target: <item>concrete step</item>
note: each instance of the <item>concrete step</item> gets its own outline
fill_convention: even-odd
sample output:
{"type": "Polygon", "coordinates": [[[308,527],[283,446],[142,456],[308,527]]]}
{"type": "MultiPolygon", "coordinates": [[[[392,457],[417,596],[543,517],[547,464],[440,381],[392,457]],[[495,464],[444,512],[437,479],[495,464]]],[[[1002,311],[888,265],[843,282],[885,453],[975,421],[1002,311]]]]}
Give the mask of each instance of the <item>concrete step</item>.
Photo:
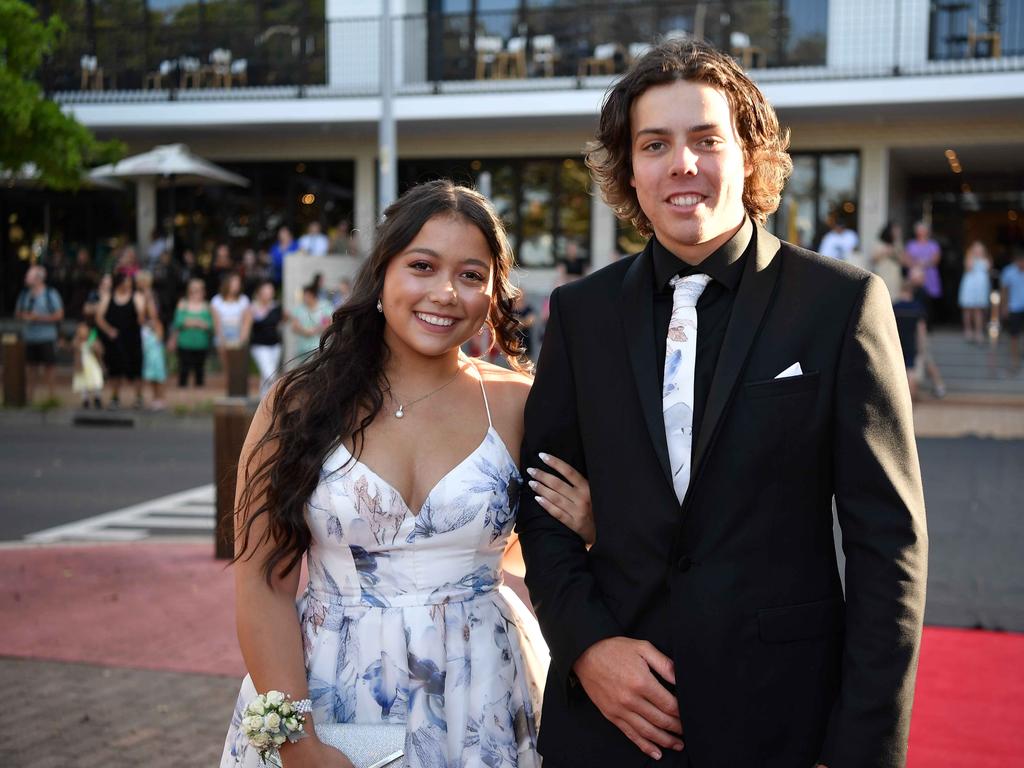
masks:
{"type": "Polygon", "coordinates": [[[1024,396],[1024,374],[1011,375],[1005,370],[1009,357],[1009,345],[1007,335],[1001,334],[994,347],[988,344],[976,345],[966,341],[959,330],[949,329],[939,329],[929,335],[929,350],[942,375],[949,393],[980,393],[1024,396]]]}

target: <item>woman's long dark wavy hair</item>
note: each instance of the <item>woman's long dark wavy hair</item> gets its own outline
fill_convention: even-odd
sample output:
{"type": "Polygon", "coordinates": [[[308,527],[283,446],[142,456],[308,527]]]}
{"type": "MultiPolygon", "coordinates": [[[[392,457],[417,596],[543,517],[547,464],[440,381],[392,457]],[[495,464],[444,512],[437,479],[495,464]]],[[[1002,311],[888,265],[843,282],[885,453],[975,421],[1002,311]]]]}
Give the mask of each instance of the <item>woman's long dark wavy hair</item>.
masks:
{"type": "Polygon", "coordinates": [[[472,189],[441,179],[413,187],[386,209],[371,252],[356,277],[350,298],[335,313],[315,352],[296,368],[282,376],[267,403],[271,410],[270,425],[249,456],[238,508],[249,510],[237,538],[235,562],[269,541],[271,545],[262,568],[269,585],[275,573],[284,577],[296,567],[311,543],[311,534],[304,517],[307,501],[317,486],[325,458],[344,441],[352,443],[355,457],[360,454],[366,429],[381,411],[389,384],[384,370],[388,352],[384,339],[385,318],[376,308],[389,263],[409,245],[427,221],[436,216],[458,217],[479,228],[493,257],[493,293],[487,321],[498,347],[517,371],[529,366],[513,307],[519,292],[510,280],[514,259],[502,222],[486,198],[472,189]],[[253,523],[264,515],[266,529],[254,543],[253,523]]]}

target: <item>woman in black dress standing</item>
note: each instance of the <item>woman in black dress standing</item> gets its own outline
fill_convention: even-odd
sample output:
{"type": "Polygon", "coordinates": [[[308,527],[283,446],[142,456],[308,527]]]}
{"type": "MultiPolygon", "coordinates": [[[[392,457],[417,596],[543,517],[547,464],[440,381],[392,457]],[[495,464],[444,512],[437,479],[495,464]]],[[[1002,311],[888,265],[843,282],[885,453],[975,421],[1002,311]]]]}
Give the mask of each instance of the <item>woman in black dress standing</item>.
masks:
{"type": "Polygon", "coordinates": [[[146,305],[144,297],[135,290],[133,277],[125,273],[116,273],[113,279],[113,288],[110,294],[101,299],[97,312],[97,324],[106,337],[104,358],[112,390],[109,406],[113,410],[119,407],[120,388],[123,382],[134,382],[136,391],[135,408],[142,408],[143,402],[141,373],[142,357],[141,326],[145,323],[146,305]]]}

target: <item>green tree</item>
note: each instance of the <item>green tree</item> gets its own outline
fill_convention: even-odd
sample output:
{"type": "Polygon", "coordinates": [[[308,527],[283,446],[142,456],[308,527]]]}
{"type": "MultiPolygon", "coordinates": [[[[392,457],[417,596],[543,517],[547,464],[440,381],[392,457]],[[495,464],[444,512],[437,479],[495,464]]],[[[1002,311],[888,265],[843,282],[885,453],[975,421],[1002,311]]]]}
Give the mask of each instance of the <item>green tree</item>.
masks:
{"type": "Polygon", "coordinates": [[[0,100],[0,171],[16,174],[33,165],[41,182],[55,189],[74,189],[79,186],[83,173],[91,164],[114,161],[123,154],[123,145],[116,141],[99,142],[90,130],[62,111],[59,105],[47,99],[37,78],[41,61],[54,50],[66,28],[58,17],[52,16],[43,24],[34,8],[19,0],[0,0],[0,100]]]}

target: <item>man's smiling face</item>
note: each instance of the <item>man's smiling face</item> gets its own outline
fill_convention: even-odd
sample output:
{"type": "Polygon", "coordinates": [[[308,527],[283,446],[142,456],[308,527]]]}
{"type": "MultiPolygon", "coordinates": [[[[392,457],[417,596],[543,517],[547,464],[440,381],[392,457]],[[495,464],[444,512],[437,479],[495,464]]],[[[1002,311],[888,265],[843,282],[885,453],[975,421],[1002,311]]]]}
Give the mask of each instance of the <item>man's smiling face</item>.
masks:
{"type": "Polygon", "coordinates": [[[742,197],[745,179],[751,172],[736,134],[728,101],[722,91],[703,83],[680,80],[651,87],[635,99],[630,109],[632,185],[636,190],[639,203],[660,242],[679,257],[695,265],[728,240],[743,222],[744,210],[742,197]]]}

